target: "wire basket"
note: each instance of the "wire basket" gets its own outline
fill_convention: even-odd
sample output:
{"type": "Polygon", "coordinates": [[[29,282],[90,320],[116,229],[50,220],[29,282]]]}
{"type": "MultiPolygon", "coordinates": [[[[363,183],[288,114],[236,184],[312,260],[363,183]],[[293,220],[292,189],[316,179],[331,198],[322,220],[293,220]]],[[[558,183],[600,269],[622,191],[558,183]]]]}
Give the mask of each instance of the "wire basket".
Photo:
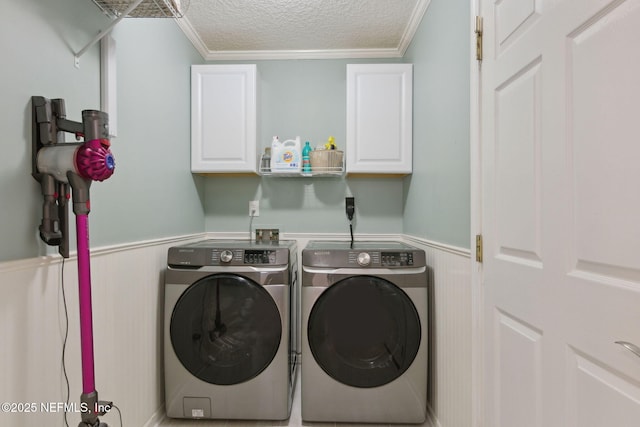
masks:
{"type": "Polygon", "coordinates": [[[324,173],[331,174],[342,173],[343,169],[343,159],[344,155],[343,151],[337,150],[314,150],[309,153],[312,174],[320,174],[324,173]]]}
{"type": "MultiPolygon", "coordinates": [[[[189,6],[190,0],[144,0],[133,10],[125,17],[134,18],[182,18],[189,6]]],[[[106,15],[112,17],[119,17],[130,7],[134,0],[92,0],[106,15]]]]}

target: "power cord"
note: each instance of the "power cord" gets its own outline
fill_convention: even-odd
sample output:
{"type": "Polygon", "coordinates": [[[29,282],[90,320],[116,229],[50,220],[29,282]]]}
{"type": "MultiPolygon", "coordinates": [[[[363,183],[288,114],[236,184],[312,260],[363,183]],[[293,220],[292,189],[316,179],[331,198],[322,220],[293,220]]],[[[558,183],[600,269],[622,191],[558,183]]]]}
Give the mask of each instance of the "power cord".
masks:
{"type": "Polygon", "coordinates": [[[248,232],[249,234],[249,240],[251,243],[252,239],[252,225],[253,219],[255,215],[255,210],[252,210],[250,215],[249,228],[248,232]]]}
{"type": "Polygon", "coordinates": [[[110,405],[118,411],[118,412],[120,424],[121,427],[123,427],[122,414],[120,409],[114,404],[110,405]]]}
{"type": "MultiPolygon", "coordinates": [[[[63,303],[65,319],[65,328],[62,349],[61,361],[64,378],[66,386],[66,404],[68,407],[70,396],[70,387],[68,375],[66,369],[65,359],[69,328],[69,322],[68,313],[65,290],[65,278],[64,274],[65,268],[65,259],[63,256],[61,267],[61,286],[63,303]]],[[[65,426],[69,427],[67,416],[67,412],[65,410],[63,413],[65,426]]]]}
{"type": "Polygon", "coordinates": [[[353,225],[351,221],[350,222],[349,226],[350,228],[351,244],[350,243],[351,249],[353,249],[354,240],[353,233],[353,225]]]}
{"type": "Polygon", "coordinates": [[[351,248],[353,248],[354,241],[353,232],[353,219],[355,211],[355,201],[354,197],[346,197],[345,201],[346,213],[347,217],[349,221],[351,241],[351,248]]]}

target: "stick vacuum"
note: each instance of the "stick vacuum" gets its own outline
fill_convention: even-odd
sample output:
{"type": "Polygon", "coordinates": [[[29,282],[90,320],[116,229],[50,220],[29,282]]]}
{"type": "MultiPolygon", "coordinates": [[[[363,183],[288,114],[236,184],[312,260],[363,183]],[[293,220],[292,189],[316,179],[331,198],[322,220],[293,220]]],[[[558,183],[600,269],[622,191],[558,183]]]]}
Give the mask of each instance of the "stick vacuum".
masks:
{"type": "Polygon", "coordinates": [[[78,427],[107,427],[106,423],[101,423],[98,417],[110,410],[113,402],[99,401],[95,386],[94,365],[88,218],[90,207],[89,189],[92,182],[105,180],[113,174],[115,166],[114,158],[109,148],[108,115],[102,111],[86,110],[82,111],[82,122],[75,122],[66,119],[64,99],[48,99],[38,96],[32,96],[32,175],[40,183],[43,196],[42,220],[39,229],[41,239],[50,246],[59,246],[59,253],[65,258],[69,258],[68,231],[68,200],[71,199],[76,220],[81,348],[83,391],[81,398],[82,420],[78,427]],[[73,133],[85,142],[65,143],[64,132],[73,133]]]}

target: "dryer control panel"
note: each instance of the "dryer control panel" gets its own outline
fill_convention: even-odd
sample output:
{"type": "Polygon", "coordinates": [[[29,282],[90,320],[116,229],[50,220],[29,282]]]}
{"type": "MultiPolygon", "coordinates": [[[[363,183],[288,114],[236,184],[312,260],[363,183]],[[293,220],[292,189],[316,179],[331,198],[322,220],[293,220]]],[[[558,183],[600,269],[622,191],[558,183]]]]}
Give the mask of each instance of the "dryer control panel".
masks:
{"type": "Polygon", "coordinates": [[[399,242],[357,242],[353,243],[340,241],[311,241],[302,252],[302,264],[307,267],[328,268],[379,268],[394,269],[421,268],[426,266],[426,256],[424,250],[399,242]]]}
{"type": "Polygon", "coordinates": [[[414,266],[414,261],[413,252],[381,252],[381,266],[414,266]]]}
{"type": "Polygon", "coordinates": [[[353,251],[348,252],[348,265],[353,266],[368,267],[366,266],[385,267],[397,267],[414,266],[414,256],[413,252],[387,252],[369,251],[365,252],[353,251]]]}

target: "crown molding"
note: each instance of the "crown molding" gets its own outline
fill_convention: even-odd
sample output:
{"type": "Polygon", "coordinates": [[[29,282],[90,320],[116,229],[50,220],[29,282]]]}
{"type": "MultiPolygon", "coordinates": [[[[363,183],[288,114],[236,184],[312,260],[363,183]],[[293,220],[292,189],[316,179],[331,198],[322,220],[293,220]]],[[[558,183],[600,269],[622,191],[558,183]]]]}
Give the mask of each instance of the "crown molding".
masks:
{"type": "Polygon", "coordinates": [[[209,51],[202,57],[206,60],[212,61],[217,60],[279,60],[314,59],[338,59],[361,58],[398,58],[402,57],[402,53],[397,49],[346,49],[342,50],[275,50],[269,51],[265,50],[257,51],[209,51]]]}
{"type": "Polygon", "coordinates": [[[407,50],[428,7],[431,0],[421,0],[417,3],[410,20],[397,48],[363,49],[290,50],[264,50],[242,51],[215,51],[208,48],[186,17],[175,19],[180,28],[205,61],[226,61],[230,60],[241,61],[270,60],[328,59],[359,59],[370,58],[374,59],[395,58],[402,58],[407,50]]]}
{"type": "Polygon", "coordinates": [[[431,0],[421,0],[416,3],[414,11],[411,15],[411,19],[409,23],[406,28],[405,32],[402,37],[398,49],[399,53],[403,56],[411,43],[424,16],[430,4],[431,0]]]}

